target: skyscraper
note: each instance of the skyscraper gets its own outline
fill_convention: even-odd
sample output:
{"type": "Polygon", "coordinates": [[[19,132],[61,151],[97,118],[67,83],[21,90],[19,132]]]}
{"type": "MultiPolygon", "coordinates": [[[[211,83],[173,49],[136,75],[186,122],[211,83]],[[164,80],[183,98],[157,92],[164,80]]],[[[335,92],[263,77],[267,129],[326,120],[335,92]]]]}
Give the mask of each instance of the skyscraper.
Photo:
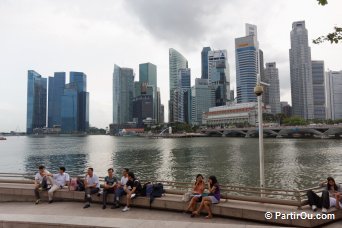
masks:
{"type": "Polygon", "coordinates": [[[274,62],[270,63],[266,63],[265,76],[270,81],[267,83],[271,84],[268,87],[269,94],[269,98],[268,103],[271,107],[271,113],[275,115],[276,114],[281,113],[280,95],[279,80],[279,75],[278,68],[276,68],[276,64],[277,63],[274,62]]]}
{"type": "Polygon", "coordinates": [[[324,61],[313,61],[311,62],[312,68],[312,75],[313,91],[313,95],[314,115],[314,119],[326,119],[326,115],[325,88],[325,78],[324,61]]]}
{"type": "Polygon", "coordinates": [[[188,67],[188,62],[184,56],[174,49],[170,47],[169,52],[169,84],[170,90],[169,111],[169,122],[174,122],[173,110],[174,104],[174,94],[176,93],[173,91],[179,87],[179,79],[178,81],[179,69],[189,68],[188,67]]]}
{"type": "Polygon", "coordinates": [[[113,124],[123,124],[132,121],[133,115],[133,105],[134,83],[134,74],[133,69],[129,68],[121,68],[117,65],[114,65],[113,80],[113,124]]]}
{"type": "Polygon", "coordinates": [[[188,67],[184,69],[179,69],[179,73],[178,78],[179,82],[178,84],[178,88],[174,90],[174,103],[173,101],[174,106],[173,110],[174,122],[183,122],[190,123],[191,119],[191,71],[188,67]]]}
{"type": "Polygon", "coordinates": [[[312,72],[311,59],[311,50],[308,44],[308,32],[305,26],[305,21],[299,21],[292,24],[291,39],[291,49],[289,50],[290,62],[291,91],[292,103],[292,109],[293,115],[301,117],[305,119],[314,119],[313,96],[312,72]]]}
{"type": "Polygon", "coordinates": [[[70,83],[66,85],[65,86],[61,100],[61,129],[63,133],[74,133],[78,132],[79,126],[79,120],[78,122],[80,112],[78,102],[80,93],[78,91],[77,85],[73,83],[70,83]]]}
{"type": "Polygon", "coordinates": [[[338,119],[342,119],[342,71],[330,71],[326,72],[326,97],[327,111],[326,113],[327,119],[337,120],[338,119]]]}
{"type": "Polygon", "coordinates": [[[35,128],[42,128],[46,127],[46,121],[47,89],[47,79],[42,77],[42,76],[33,70],[29,70],[28,73],[27,96],[27,125],[26,130],[27,134],[32,134],[35,128]]]}
{"type": "Polygon", "coordinates": [[[164,106],[165,105],[161,104],[160,109],[160,123],[164,123],[164,106]]]}
{"type": "Polygon", "coordinates": [[[192,124],[199,125],[203,124],[202,123],[202,119],[203,113],[208,112],[211,105],[210,97],[211,95],[211,90],[209,86],[208,81],[207,79],[196,78],[195,80],[195,84],[192,88],[191,92],[192,100],[192,124]]]}
{"type": "Polygon", "coordinates": [[[61,118],[62,98],[64,91],[66,76],[65,72],[55,72],[53,77],[49,77],[48,82],[49,82],[48,89],[48,128],[52,128],[57,125],[57,126],[61,126],[61,118]]]}
{"type": "Polygon", "coordinates": [[[204,79],[208,79],[208,52],[212,50],[211,49],[210,47],[203,47],[201,54],[201,72],[202,70],[201,78],[204,79]]]}
{"type": "Polygon", "coordinates": [[[246,37],[235,38],[236,71],[237,95],[237,103],[253,102],[257,102],[257,98],[254,93],[254,88],[256,84],[257,80],[258,66],[259,68],[258,59],[258,55],[259,45],[257,39],[257,29],[255,25],[246,24],[246,37]]]}
{"type": "Polygon", "coordinates": [[[212,94],[212,106],[221,106],[226,104],[227,100],[230,100],[230,81],[229,68],[227,56],[227,50],[214,50],[208,52],[208,76],[209,86],[213,89],[212,94]]]}
{"type": "Polygon", "coordinates": [[[70,72],[70,84],[72,84],[77,87],[78,97],[78,115],[77,119],[78,123],[77,131],[82,132],[86,132],[89,128],[89,94],[87,91],[87,75],[82,72],[70,72]]]}
{"type": "Polygon", "coordinates": [[[151,63],[142,63],[144,64],[139,64],[139,82],[141,83],[145,83],[152,88],[152,92],[153,106],[153,116],[150,117],[156,122],[160,121],[159,120],[159,116],[158,111],[160,107],[158,105],[158,96],[157,77],[157,66],[151,63]]]}

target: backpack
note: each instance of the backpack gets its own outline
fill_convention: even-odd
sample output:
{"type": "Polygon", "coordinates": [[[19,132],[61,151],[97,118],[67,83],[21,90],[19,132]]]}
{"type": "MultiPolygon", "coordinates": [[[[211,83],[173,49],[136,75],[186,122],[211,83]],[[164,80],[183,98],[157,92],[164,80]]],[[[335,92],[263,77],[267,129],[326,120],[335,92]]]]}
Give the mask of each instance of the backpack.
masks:
{"type": "Polygon", "coordinates": [[[153,184],[152,187],[152,191],[150,195],[150,208],[151,210],[151,205],[155,198],[158,197],[162,197],[162,196],[165,192],[165,190],[163,188],[163,184],[161,183],[156,183],[158,184],[153,184]]]}
{"type": "Polygon", "coordinates": [[[76,190],[78,186],[77,182],[77,178],[71,178],[70,183],[70,189],[71,191],[75,191],[76,190]]]}
{"type": "Polygon", "coordinates": [[[84,191],[85,189],[84,183],[79,177],[77,180],[77,184],[76,191],[84,191]]]}
{"type": "Polygon", "coordinates": [[[153,184],[150,183],[152,182],[148,182],[143,185],[141,195],[144,196],[150,197],[151,194],[153,190],[153,184]]]}

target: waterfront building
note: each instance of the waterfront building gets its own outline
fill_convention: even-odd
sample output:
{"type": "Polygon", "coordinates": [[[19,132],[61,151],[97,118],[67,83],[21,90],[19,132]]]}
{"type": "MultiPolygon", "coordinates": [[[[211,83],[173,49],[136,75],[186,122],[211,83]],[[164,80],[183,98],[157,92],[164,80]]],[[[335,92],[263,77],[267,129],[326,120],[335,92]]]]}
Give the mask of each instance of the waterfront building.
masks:
{"type": "Polygon", "coordinates": [[[342,119],[342,71],[329,71],[327,72],[326,73],[326,99],[327,109],[326,116],[327,114],[327,119],[337,120],[338,119],[342,119]]]}
{"type": "Polygon", "coordinates": [[[43,76],[32,70],[28,71],[27,94],[27,110],[26,127],[26,131],[28,135],[34,133],[34,129],[38,128],[42,128],[46,127],[46,121],[47,89],[47,79],[42,77],[43,76]]]}
{"type": "Polygon", "coordinates": [[[145,83],[152,88],[151,94],[153,98],[153,116],[150,117],[156,122],[160,121],[159,120],[159,113],[158,96],[157,77],[157,66],[151,63],[142,63],[144,64],[139,64],[139,80],[140,84],[145,83]]]}
{"type": "Polygon", "coordinates": [[[325,79],[324,61],[312,61],[311,63],[312,67],[312,71],[313,95],[313,103],[314,115],[314,119],[319,119],[323,120],[326,119],[326,109],[325,86],[325,82],[324,77],[325,79]]]}
{"type": "Polygon", "coordinates": [[[228,100],[230,100],[230,81],[229,68],[227,56],[227,50],[214,50],[208,52],[208,79],[209,85],[212,89],[212,106],[220,106],[225,105],[228,100]]]}
{"type": "Polygon", "coordinates": [[[286,117],[291,117],[292,115],[292,107],[287,103],[289,102],[283,101],[280,102],[281,108],[281,114],[282,112],[285,116],[286,117]]]}
{"type": "Polygon", "coordinates": [[[174,112],[173,110],[175,101],[174,97],[175,91],[179,86],[179,69],[183,69],[188,68],[188,62],[186,58],[180,53],[176,50],[170,47],[169,52],[169,84],[170,90],[169,111],[169,122],[174,122],[174,112]]]}
{"type": "Polygon", "coordinates": [[[202,71],[201,78],[204,79],[208,79],[208,52],[212,50],[211,49],[210,47],[203,47],[201,54],[201,73],[202,71]]]}
{"type": "Polygon", "coordinates": [[[253,102],[257,102],[257,98],[254,93],[254,88],[256,84],[257,80],[258,67],[259,67],[258,55],[259,45],[257,39],[257,29],[255,25],[246,24],[246,37],[235,38],[235,45],[236,67],[236,73],[237,95],[237,103],[253,102]]]}
{"type": "Polygon", "coordinates": [[[125,123],[131,122],[133,117],[133,107],[134,83],[134,74],[133,69],[129,68],[122,68],[115,64],[114,66],[113,79],[113,124],[117,125],[121,125],[125,123]]]}
{"type": "MultiPolygon", "coordinates": [[[[87,76],[85,73],[81,72],[70,72],[70,84],[73,84],[77,89],[78,96],[77,100],[78,106],[78,111],[77,122],[78,120],[77,129],[74,130],[76,131],[81,132],[86,132],[89,128],[89,92],[87,92],[87,76]]],[[[63,128],[62,126],[62,130],[63,132],[63,128]]]]}
{"type": "Polygon", "coordinates": [[[271,62],[273,63],[266,63],[265,76],[269,81],[267,82],[269,83],[268,90],[269,97],[268,98],[268,103],[264,103],[267,105],[270,105],[271,109],[271,113],[274,115],[280,113],[281,113],[280,97],[279,78],[279,72],[275,62],[271,62]]]}
{"type": "Polygon", "coordinates": [[[208,80],[206,79],[196,78],[195,81],[195,85],[192,87],[191,92],[192,100],[192,124],[195,125],[201,125],[202,123],[202,119],[203,113],[208,112],[211,105],[210,97],[211,95],[211,88],[209,87],[208,80]]]}
{"type": "Polygon", "coordinates": [[[191,71],[188,67],[183,69],[179,69],[178,80],[179,80],[178,85],[178,89],[177,87],[174,91],[174,97],[173,110],[174,122],[181,122],[190,123],[191,121],[191,71]]]}
{"type": "Polygon", "coordinates": [[[153,115],[153,97],[152,95],[142,94],[141,95],[133,98],[133,123],[134,121],[137,125],[137,127],[143,128],[144,126],[144,120],[148,119],[148,118],[152,119],[153,115]]]}
{"type": "Polygon", "coordinates": [[[48,80],[48,128],[53,128],[57,126],[61,127],[61,125],[62,119],[61,121],[62,98],[64,91],[66,79],[66,73],[64,72],[55,72],[53,77],[49,77],[48,80]]]}
{"type": "Polygon", "coordinates": [[[61,131],[64,133],[75,133],[78,131],[79,127],[79,123],[78,119],[80,110],[79,107],[78,103],[80,93],[78,91],[77,85],[73,83],[68,83],[70,84],[66,84],[63,93],[61,100],[61,131]]]}
{"type": "Polygon", "coordinates": [[[291,94],[292,100],[292,111],[294,116],[299,116],[305,119],[314,119],[313,90],[312,76],[311,55],[311,50],[308,44],[308,32],[305,26],[305,21],[298,21],[292,23],[291,40],[291,47],[289,51],[290,61],[291,94]]]}
{"type": "Polygon", "coordinates": [[[230,101],[233,102],[235,101],[235,97],[234,90],[230,90],[230,101]]]}
{"type": "MultiPolygon", "coordinates": [[[[257,102],[249,102],[247,103],[240,103],[222,106],[214,107],[209,108],[208,112],[204,113],[203,118],[203,124],[209,126],[230,126],[245,125],[249,125],[256,126],[258,117],[258,111],[257,113],[258,106],[257,102]]],[[[263,110],[265,113],[269,111],[265,105],[263,105],[263,110]]]]}

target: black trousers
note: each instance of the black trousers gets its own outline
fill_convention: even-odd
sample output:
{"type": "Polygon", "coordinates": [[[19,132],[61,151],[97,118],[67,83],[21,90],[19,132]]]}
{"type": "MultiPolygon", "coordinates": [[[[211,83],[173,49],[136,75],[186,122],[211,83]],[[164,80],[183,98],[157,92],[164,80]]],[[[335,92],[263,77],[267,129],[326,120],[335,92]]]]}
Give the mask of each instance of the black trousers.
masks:
{"type": "Polygon", "coordinates": [[[320,197],[314,192],[311,190],[310,189],[307,193],[307,195],[309,203],[310,206],[314,205],[318,207],[319,208],[323,208],[321,207],[328,209],[330,208],[329,192],[326,190],[322,191],[322,196],[320,197]]]}
{"type": "Polygon", "coordinates": [[[107,198],[108,194],[114,194],[114,199],[113,203],[117,202],[116,201],[116,197],[115,192],[113,188],[109,189],[104,189],[103,192],[103,205],[106,205],[107,203],[107,198]]]}

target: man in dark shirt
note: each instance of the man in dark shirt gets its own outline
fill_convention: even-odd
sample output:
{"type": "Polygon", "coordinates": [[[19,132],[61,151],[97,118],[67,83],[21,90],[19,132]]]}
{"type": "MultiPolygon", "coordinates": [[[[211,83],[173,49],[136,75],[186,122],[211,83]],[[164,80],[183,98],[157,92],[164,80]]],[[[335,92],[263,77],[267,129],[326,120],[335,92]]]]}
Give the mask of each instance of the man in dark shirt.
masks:
{"type": "Polygon", "coordinates": [[[104,182],[103,199],[103,204],[102,208],[105,209],[106,209],[107,198],[108,194],[114,194],[114,200],[113,204],[112,209],[114,209],[116,204],[115,189],[117,186],[118,181],[116,177],[114,175],[114,170],[111,168],[109,168],[108,171],[108,176],[105,177],[104,182]]]}
{"type": "Polygon", "coordinates": [[[121,211],[125,212],[129,210],[130,210],[131,199],[140,194],[142,190],[142,187],[139,181],[139,180],[136,179],[134,173],[132,172],[128,172],[128,180],[125,186],[124,185],[124,189],[126,193],[127,194],[126,199],[127,200],[125,208],[121,211]]]}

